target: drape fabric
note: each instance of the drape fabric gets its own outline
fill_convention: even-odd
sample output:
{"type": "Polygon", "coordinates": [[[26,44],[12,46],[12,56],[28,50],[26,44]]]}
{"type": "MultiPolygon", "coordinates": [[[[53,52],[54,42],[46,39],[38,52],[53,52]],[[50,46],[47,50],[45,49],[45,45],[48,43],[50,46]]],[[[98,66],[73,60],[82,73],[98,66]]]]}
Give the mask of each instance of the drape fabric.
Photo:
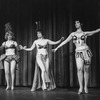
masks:
{"type": "MultiPolygon", "coordinates": [[[[0,3],[0,45],[5,41],[4,37],[5,33],[4,24],[8,22],[10,22],[12,26],[15,36],[15,42],[16,40],[18,44],[20,44],[24,46],[31,47],[32,43],[37,39],[36,32],[36,21],[40,21],[40,26],[39,26],[43,31],[44,38],[47,38],[56,41],[60,39],[63,35],[66,39],[70,33],[74,31],[75,31],[74,22],[76,20],[80,20],[83,24],[82,26],[84,31],[89,31],[94,30],[98,28],[100,28],[100,5],[99,1],[92,0],[1,0],[0,3]]],[[[77,72],[75,60],[75,47],[71,40],[70,42],[65,45],[59,49],[55,54],[51,50],[57,46],[49,46],[49,50],[48,48],[50,61],[50,66],[52,69],[52,73],[54,76],[55,82],[57,87],[63,87],[67,88],[74,87],[78,87],[77,72]]],[[[18,66],[19,66],[19,70],[16,70],[16,73],[15,86],[30,86],[34,87],[35,84],[33,84],[34,77],[39,78],[34,76],[35,75],[39,73],[34,74],[37,70],[39,71],[38,67],[36,66],[35,65],[36,50],[34,49],[34,50],[29,52],[25,51],[17,52],[21,59],[18,66]]],[[[100,33],[98,33],[94,35],[87,38],[87,43],[89,46],[91,50],[93,55],[90,70],[89,83],[89,87],[100,87],[100,60],[100,33]]],[[[4,70],[0,70],[0,86],[5,85],[6,85],[5,80],[4,70]]],[[[4,52],[5,51],[1,50],[0,54],[1,56],[4,52]]]]}

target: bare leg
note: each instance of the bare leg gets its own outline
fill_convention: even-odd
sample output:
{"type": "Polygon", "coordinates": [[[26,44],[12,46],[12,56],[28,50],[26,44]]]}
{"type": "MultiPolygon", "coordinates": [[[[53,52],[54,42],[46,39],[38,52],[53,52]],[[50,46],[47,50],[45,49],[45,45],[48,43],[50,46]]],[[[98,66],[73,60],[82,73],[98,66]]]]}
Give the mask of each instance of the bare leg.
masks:
{"type": "Polygon", "coordinates": [[[11,62],[11,89],[13,90],[14,89],[14,85],[15,73],[16,61],[14,60],[12,61],[11,62]]]}
{"type": "Polygon", "coordinates": [[[37,57],[37,63],[39,66],[42,72],[41,74],[43,85],[43,90],[47,89],[46,88],[45,79],[45,71],[46,73],[45,67],[43,63],[44,62],[42,62],[40,57],[37,57]]]}
{"type": "Polygon", "coordinates": [[[4,64],[5,76],[7,84],[6,90],[8,90],[10,87],[10,82],[9,79],[10,81],[10,76],[9,67],[9,63],[6,61],[4,61],[4,64]]]}
{"type": "Polygon", "coordinates": [[[84,62],[82,58],[78,58],[76,59],[77,69],[77,73],[79,84],[79,89],[78,94],[82,93],[83,89],[83,66],[84,62]]]}
{"type": "Polygon", "coordinates": [[[84,68],[84,84],[85,82],[84,89],[85,93],[88,93],[88,86],[89,74],[89,66],[91,65],[85,65],[84,68]]]}
{"type": "Polygon", "coordinates": [[[46,62],[45,66],[46,64],[46,70],[48,77],[49,75],[49,58],[47,58],[46,62]]]}
{"type": "Polygon", "coordinates": [[[46,72],[48,80],[48,82],[46,84],[47,87],[49,87],[50,80],[49,75],[49,58],[47,58],[46,63],[46,72]]]}

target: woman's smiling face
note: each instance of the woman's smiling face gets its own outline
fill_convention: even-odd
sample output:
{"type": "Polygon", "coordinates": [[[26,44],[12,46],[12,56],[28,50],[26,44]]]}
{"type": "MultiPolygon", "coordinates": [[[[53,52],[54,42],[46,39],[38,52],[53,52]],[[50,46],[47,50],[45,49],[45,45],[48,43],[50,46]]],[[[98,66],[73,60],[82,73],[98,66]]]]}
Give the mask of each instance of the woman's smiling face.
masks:
{"type": "Polygon", "coordinates": [[[79,21],[75,21],[75,26],[76,28],[80,28],[81,27],[81,23],[79,21]]]}

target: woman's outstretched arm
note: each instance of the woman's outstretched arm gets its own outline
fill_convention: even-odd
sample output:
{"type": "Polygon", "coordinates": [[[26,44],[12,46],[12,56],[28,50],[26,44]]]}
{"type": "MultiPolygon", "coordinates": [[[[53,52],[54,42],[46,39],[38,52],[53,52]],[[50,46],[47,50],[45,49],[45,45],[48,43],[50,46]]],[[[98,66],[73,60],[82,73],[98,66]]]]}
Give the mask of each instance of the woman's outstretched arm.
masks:
{"type": "Polygon", "coordinates": [[[71,33],[66,40],[65,40],[59,45],[54,49],[52,50],[55,52],[61,47],[70,41],[72,38],[71,33]]]}
{"type": "Polygon", "coordinates": [[[90,36],[96,33],[100,32],[100,28],[93,31],[89,31],[84,33],[88,36],[90,36]]]}
{"type": "Polygon", "coordinates": [[[26,48],[26,46],[23,47],[23,50],[28,51],[32,51],[35,47],[35,43],[33,42],[32,46],[30,48],[26,48]]]}
{"type": "Polygon", "coordinates": [[[55,41],[48,40],[48,43],[51,45],[55,45],[63,41],[64,39],[64,38],[63,36],[60,40],[53,42],[55,41]]]}

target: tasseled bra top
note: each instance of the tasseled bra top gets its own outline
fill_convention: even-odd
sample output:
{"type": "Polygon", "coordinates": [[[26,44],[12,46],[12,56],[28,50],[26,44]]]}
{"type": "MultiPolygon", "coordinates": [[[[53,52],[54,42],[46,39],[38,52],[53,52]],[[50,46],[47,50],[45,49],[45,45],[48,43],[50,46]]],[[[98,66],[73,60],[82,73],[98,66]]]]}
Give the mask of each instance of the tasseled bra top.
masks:
{"type": "Polygon", "coordinates": [[[47,45],[42,45],[38,44],[38,49],[46,49],[47,47],[47,45]]]}
{"type": "Polygon", "coordinates": [[[82,39],[80,40],[85,40],[85,35],[80,36],[82,37],[77,37],[75,34],[73,37],[73,40],[82,39]]]}

